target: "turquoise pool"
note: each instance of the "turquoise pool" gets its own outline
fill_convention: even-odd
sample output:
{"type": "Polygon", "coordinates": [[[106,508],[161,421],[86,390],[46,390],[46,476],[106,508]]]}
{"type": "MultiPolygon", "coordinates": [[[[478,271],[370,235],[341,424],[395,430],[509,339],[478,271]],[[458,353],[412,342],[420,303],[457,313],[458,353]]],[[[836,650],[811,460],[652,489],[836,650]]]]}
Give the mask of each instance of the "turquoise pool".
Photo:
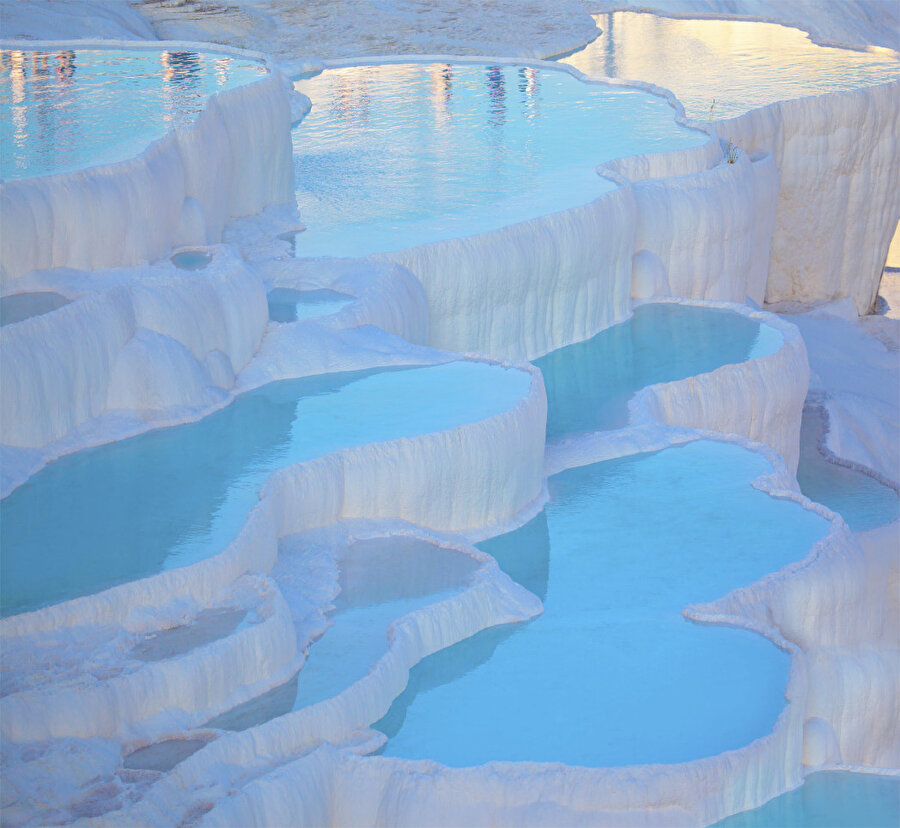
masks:
{"type": "Polygon", "coordinates": [[[710,139],[703,133],[679,126],[666,100],[635,89],[582,83],[565,72],[521,66],[432,64],[400,64],[330,69],[294,85],[314,103],[311,111],[293,131],[297,199],[306,231],[295,238],[297,256],[359,256],[482,232],[590,202],[615,185],[595,174],[596,166],[616,157],[699,145],[710,139]]]}
{"type": "Polygon", "coordinates": [[[65,457],[51,464],[0,502],[3,542],[0,552],[0,607],[4,616],[85,594],[171,568],[187,565],[221,551],[236,535],[258,498],[263,481],[277,468],[346,447],[438,431],[486,418],[510,408],[529,392],[530,376],[522,371],[477,362],[456,362],[437,366],[337,374],[274,383],[243,395],[226,408],[195,423],[160,430],[65,457]],[[410,407],[411,398],[422,402],[410,407]]]}
{"type": "Polygon", "coordinates": [[[790,657],[762,638],[744,630],[691,624],[680,613],[687,604],[711,600],[806,556],[811,546],[828,531],[828,522],[788,501],[777,500],[750,486],[750,481],[771,468],[762,457],[730,444],[701,442],[650,454],[636,455],[566,471],[550,478],[550,501],[542,513],[521,529],[480,544],[512,576],[544,600],[545,613],[529,623],[494,627],[424,660],[412,670],[409,685],[376,727],[389,736],[384,755],[469,766],[493,760],[533,760],[592,766],[683,762],[739,748],[770,732],[784,704],[790,657]]]}
{"type": "Polygon", "coordinates": [[[900,822],[900,778],[861,773],[837,772],[820,772],[809,775],[801,787],[774,799],[756,809],[734,815],[716,824],[716,828],[895,828],[900,822]]]}
{"type": "Polygon", "coordinates": [[[864,531],[888,524],[900,517],[900,498],[895,490],[861,472],[829,462],[819,450],[819,442],[824,437],[825,423],[820,409],[806,408],[803,414],[800,443],[800,458],[796,476],[802,492],[813,501],[823,504],[841,515],[853,531],[864,531]]]}
{"type": "Polygon", "coordinates": [[[635,392],[651,384],[682,379],[711,371],[725,364],[738,363],[776,352],[783,342],[781,334],[769,326],[732,311],[665,303],[637,306],[631,319],[603,331],[589,340],[559,349],[534,361],[544,377],[548,401],[547,438],[552,440],[574,433],[620,428],[628,424],[628,402],[635,392]]]}
{"type": "Polygon", "coordinates": [[[132,158],[170,130],[192,123],[211,94],[258,80],[267,71],[260,63],[246,59],[189,51],[64,49],[57,51],[14,50],[6,49],[0,51],[0,179],[18,179],[77,170],[132,158]]]}

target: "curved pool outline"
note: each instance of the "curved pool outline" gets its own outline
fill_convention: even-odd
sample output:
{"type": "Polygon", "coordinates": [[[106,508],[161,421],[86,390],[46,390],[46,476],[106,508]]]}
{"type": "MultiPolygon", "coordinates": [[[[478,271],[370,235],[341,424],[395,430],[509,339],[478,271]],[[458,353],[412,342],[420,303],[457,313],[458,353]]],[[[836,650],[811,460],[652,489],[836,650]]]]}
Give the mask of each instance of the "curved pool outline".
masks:
{"type": "MultiPolygon", "coordinates": [[[[490,779],[489,785],[505,800],[534,797],[534,780],[545,776],[558,796],[557,779],[576,777],[580,810],[592,807],[601,813],[611,799],[638,797],[649,808],[661,796],[669,802],[700,778],[717,780],[717,785],[725,789],[737,766],[752,774],[767,761],[784,768],[791,780],[788,787],[796,787],[803,780],[799,762],[792,762],[802,744],[805,698],[809,691],[803,650],[774,628],[732,612],[717,611],[717,605],[743,590],[766,588],[799,576],[844,542],[849,531],[840,516],[791,489],[792,474],[779,455],[768,446],[736,436],[697,430],[689,433],[668,429],[658,449],[704,440],[735,445],[763,456],[772,470],[746,483],[777,499],[788,500],[828,521],[829,531],[809,549],[803,558],[705,605],[687,605],[682,612],[691,621],[752,631],[791,656],[784,707],[770,732],[745,746],[704,758],[670,765],[586,767],[553,762],[517,761],[493,761],[475,767],[450,767],[429,759],[416,760],[362,755],[352,761],[364,764],[374,762],[384,768],[386,778],[421,768],[428,779],[445,780],[456,790],[460,784],[482,792],[485,787],[473,784],[475,776],[490,779]],[[585,795],[595,804],[584,805],[585,795]]],[[[270,770],[260,778],[264,785],[285,760],[302,767],[304,759],[292,759],[327,741],[336,746],[336,757],[377,751],[382,740],[371,741],[371,732],[359,711],[373,706],[364,695],[357,699],[368,679],[391,666],[401,669],[400,695],[409,670],[430,653],[421,650],[423,629],[443,628],[434,615],[464,600],[467,590],[396,619],[388,652],[371,667],[368,675],[331,699],[288,713],[246,731],[226,733],[194,754],[151,788],[144,803],[136,808],[152,807],[152,800],[168,801],[178,794],[190,796],[192,786],[199,790],[209,779],[209,769],[227,764],[239,766],[266,754],[274,760],[270,770]],[[341,746],[354,732],[370,733],[367,750],[341,746]],[[328,712],[328,721],[316,721],[310,710],[328,712]],[[289,745],[284,741],[288,732],[295,741],[289,745]]],[[[710,802],[702,802],[704,825],[735,811],[721,808],[719,787],[709,791],[710,802]]],[[[786,790],[775,781],[772,792],[746,794],[745,809],[786,790]]],[[[227,809],[258,786],[252,780],[232,798],[215,805],[227,809]]],[[[511,525],[522,525],[534,515],[533,503],[511,525]]],[[[597,460],[583,457],[576,465],[589,465],[597,460]]],[[[380,701],[386,713],[394,699],[380,701]]],[[[375,791],[375,805],[384,792],[383,788],[375,791]]],[[[491,800],[483,799],[476,804],[490,807],[491,800]]],[[[626,445],[620,457],[634,453],[626,445]]],[[[264,789],[263,801],[273,793],[264,789]]],[[[696,810],[693,819],[702,819],[696,810]]]]}
{"type": "MultiPolygon", "coordinates": [[[[708,140],[691,146],[624,155],[598,162],[594,169],[596,175],[611,182],[615,189],[600,193],[587,201],[513,220],[497,226],[457,235],[422,241],[384,251],[374,251],[363,255],[386,259],[410,249],[490,235],[511,227],[522,225],[593,204],[641,179],[622,171],[643,159],[699,155],[704,159],[698,167],[684,170],[682,174],[709,168],[722,157],[718,136],[708,123],[687,117],[682,103],[667,89],[645,81],[589,75],[572,66],[549,59],[539,59],[443,54],[407,54],[403,55],[378,55],[361,58],[336,58],[319,61],[313,66],[285,73],[291,84],[314,78],[332,69],[395,66],[407,64],[422,66],[441,64],[475,67],[531,68],[554,73],[563,73],[588,86],[618,87],[643,92],[664,100],[672,110],[673,121],[677,126],[706,135],[708,140]]],[[[297,258],[319,259],[334,257],[332,252],[297,258]]],[[[292,124],[292,133],[307,115],[308,111],[292,124]]]]}

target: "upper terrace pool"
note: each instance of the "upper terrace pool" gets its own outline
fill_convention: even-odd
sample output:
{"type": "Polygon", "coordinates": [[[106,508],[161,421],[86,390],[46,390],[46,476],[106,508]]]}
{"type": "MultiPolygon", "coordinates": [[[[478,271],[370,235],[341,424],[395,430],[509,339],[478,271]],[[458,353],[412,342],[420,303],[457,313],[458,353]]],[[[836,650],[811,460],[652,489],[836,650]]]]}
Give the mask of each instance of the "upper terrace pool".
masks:
{"type": "Polygon", "coordinates": [[[211,94],[252,82],[266,73],[259,62],[228,56],[187,51],[66,49],[57,51],[12,50],[0,50],[0,147],[0,179],[17,179],[71,171],[132,158],[171,129],[192,123],[211,94]]]}
{"type": "Polygon", "coordinates": [[[566,72],[523,66],[422,64],[340,67],[297,82],[295,87],[312,99],[312,110],[293,132],[297,201],[307,230],[296,238],[297,256],[355,256],[392,251],[439,240],[470,235],[588,203],[615,186],[595,173],[598,165],[619,157],[698,145],[709,139],[705,134],[677,124],[667,100],[636,89],[580,82],[566,72]]]}
{"type": "Polygon", "coordinates": [[[790,658],[765,639],[744,630],[693,624],[681,616],[685,605],[713,600],[804,557],[829,528],[826,520],[794,503],[769,497],[750,482],[772,468],[762,456],[731,444],[699,442],[654,453],[634,455],[565,471],[549,479],[550,500],[542,513],[520,529],[480,544],[512,578],[543,599],[544,613],[528,623],[494,627],[425,659],[411,671],[407,688],[376,727],[389,736],[384,754],[408,759],[431,759],[453,766],[470,766],[493,760],[528,760],[599,766],[688,761],[742,747],[770,732],[783,706],[790,658]]]}
{"type": "Polygon", "coordinates": [[[615,12],[594,16],[601,35],[585,48],[562,60],[589,75],[647,81],[672,91],[682,103],[688,116],[700,120],[716,120],[733,117],[773,102],[879,84],[900,78],[900,62],[890,55],[819,46],[811,41],[803,31],[775,24],[747,21],[689,19],[673,19],[635,12],[615,12]]]}
{"type": "Polygon", "coordinates": [[[62,458],[47,467],[0,502],[3,542],[0,551],[0,613],[7,616],[198,561],[220,551],[234,538],[257,501],[262,484],[278,468],[347,447],[433,432],[484,419],[510,409],[529,392],[529,373],[478,362],[457,362],[436,366],[336,374],[273,383],[243,395],[226,408],[195,423],[160,430],[62,458]]]}

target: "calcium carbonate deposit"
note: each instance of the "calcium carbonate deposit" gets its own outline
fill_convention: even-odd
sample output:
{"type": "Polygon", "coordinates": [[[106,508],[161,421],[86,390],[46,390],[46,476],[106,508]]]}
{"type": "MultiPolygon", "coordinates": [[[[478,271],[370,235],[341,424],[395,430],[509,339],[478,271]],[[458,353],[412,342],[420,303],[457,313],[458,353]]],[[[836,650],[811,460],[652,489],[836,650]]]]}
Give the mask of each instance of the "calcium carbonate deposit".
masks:
{"type": "Polygon", "coordinates": [[[900,602],[900,292],[889,251],[900,220],[900,83],[895,9],[876,0],[782,6],[763,0],[674,0],[636,11],[603,2],[388,0],[381,2],[0,0],[0,466],[0,820],[4,825],[403,826],[559,825],[894,826],[900,819],[900,602]]]}

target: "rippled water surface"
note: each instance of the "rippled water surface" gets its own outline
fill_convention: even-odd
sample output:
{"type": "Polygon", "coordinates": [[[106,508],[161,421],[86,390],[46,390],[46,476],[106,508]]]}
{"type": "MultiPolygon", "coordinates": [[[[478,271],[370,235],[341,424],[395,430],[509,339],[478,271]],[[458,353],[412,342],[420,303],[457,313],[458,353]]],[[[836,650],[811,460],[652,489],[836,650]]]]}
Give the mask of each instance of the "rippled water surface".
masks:
{"type": "Polygon", "coordinates": [[[294,131],[297,197],[306,231],[295,239],[297,256],[335,255],[352,256],[400,249],[422,243],[481,232],[586,203],[614,186],[594,172],[599,163],[621,156],[697,145],[709,139],[705,134],[676,125],[673,111],[664,99],[633,89],[581,83],[565,72],[513,66],[426,64],[409,64],[332,69],[295,85],[314,102],[311,112],[294,131]]]}
{"type": "Polygon", "coordinates": [[[549,479],[550,501],[539,516],[518,530],[481,544],[511,577],[543,599],[545,613],[528,623],[495,627],[427,658],[412,670],[408,687],[376,727],[388,735],[387,756],[433,759],[454,766],[476,765],[491,760],[535,760],[594,766],[687,761],[740,747],[770,732],[784,704],[790,657],[762,638],[744,630],[691,624],[681,614],[687,604],[713,600],[803,557],[828,530],[827,521],[789,501],[775,500],[749,484],[772,467],[760,456],[730,444],[700,442],[651,454],[641,454],[566,471],[549,479]]]}
{"type": "Polygon", "coordinates": [[[70,171],[132,158],[169,130],[192,123],[211,94],[254,81],[266,72],[258,62],[226,56],[183,51],[108,50],[61,50],[63,51],[0,50],[0,178],[13,179],[70,171]]]}
{"type": "Polygon", "coordinates": [[[800,30],[769,23],[720,20],[672,19],[634,12],[616,12],[594,16],[602,34],[588,46],[563,60],[590,75],[647,81],[672,91],[684,106],[688,116],[700,120],[725,119],[777,101],[858,88],[900,79],[900,61],[886,55],[816,45],[800,30]]]}

